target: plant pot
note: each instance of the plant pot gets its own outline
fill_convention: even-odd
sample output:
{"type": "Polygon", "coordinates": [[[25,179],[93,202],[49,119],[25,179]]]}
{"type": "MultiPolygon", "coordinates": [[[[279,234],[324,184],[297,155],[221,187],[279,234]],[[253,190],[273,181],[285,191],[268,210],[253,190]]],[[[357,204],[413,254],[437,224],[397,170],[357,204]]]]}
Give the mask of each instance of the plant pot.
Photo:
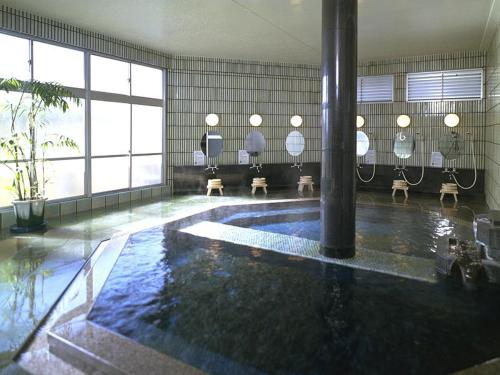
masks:
{"type": "Polygon", "coordinates": [[[16,225],[10,228],[12,231],[19,232],[28,232],[36,230],[44,229],[46,225],[45,218],[45,211],[46,199],[26,200],[22,201],[18,200],[12,202],[16,219],[16,225]]]}

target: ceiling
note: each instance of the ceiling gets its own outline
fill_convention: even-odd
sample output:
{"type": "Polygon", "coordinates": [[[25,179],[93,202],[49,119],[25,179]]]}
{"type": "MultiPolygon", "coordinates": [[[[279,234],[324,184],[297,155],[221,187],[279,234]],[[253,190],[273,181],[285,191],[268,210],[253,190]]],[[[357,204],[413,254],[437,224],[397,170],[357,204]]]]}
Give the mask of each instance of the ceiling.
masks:
{"type": "MultiPolygon", "coordinates": [[[[184,55],[312,64],[319,64],[321,56],[321,0],[103,0],[0,0],[2,4],[54,19],[170,53],[184,55]]],[[[475,0],[359,0],[358,48],[360,60],[427,54],[484,48],[497,20],[500,0],[475,0]]]]}

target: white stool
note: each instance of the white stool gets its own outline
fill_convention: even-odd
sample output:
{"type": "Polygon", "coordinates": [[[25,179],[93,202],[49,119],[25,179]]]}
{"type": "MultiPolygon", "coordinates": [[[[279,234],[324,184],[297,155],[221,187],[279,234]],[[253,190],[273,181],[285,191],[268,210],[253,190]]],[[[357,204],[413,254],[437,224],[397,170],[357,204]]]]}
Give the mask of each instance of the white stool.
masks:
{"type": "Polygon", "coordinates": [[[404,180],[393,180],[392,191],[393,189],[392,196],[393,198],[395,195],[397,190],[401,190],[404,192],[405,198],[408,198],[408,190],[409,188],[407,182],[404,180]]]}
{"type": "Polygon", "coordinates": [[[223,196],[223,189],[222,180],[220,179],[210,179],[208,180],[207,191],[207,196],[209,196],[211,195],[212,189],[218,189],[221,196],[223,196]]]}
{"type": "Polygon", "coordinates": [[[266,178],[253,178],[253,181],[251,185],[252,189],[252,195],[256,195],[255,194],[257,188],[262,188],[265,194],[267,194],[267,187],[266,178]]]}
{"type": "Polygon", "coordinates": [[[456,203],[458,200],[457,196],[458,194],[458,189],[457,184],[453,183],[442,183],[441,189],[440,192],[441,193],[440,200],[442,201],[444,197],[445,194],[452,194],[456,203]]]}
{"type": "Polygon", "coordinates": [[[314,183],[311,176],[300,176],[300,178],[298,184],[298,192],[303,192],[304,188],[304,187],[308,187],[310,191],[314,191],[314,183]]]}

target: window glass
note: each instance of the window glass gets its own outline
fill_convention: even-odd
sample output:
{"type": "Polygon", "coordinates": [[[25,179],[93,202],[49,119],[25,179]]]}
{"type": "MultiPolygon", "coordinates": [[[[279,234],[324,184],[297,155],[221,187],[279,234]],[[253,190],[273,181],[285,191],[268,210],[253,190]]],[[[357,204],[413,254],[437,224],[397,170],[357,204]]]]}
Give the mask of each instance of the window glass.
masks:
{"type": "MultiPolygon", "coordinates": [[[[18,92],[10,92],[0,91],[0,137],[5,137],[11,135],[12,112],[17,106],[22,94],[18,92]]],[[[23,100],[22,105],[17,112],[16,128],[17,131],[22,131],[27,129],[27,113],[30,103],[30,94],[23,94],[23,100]]]]}
{"type": "Polygon", "coordinates": [[[357,99],[358,103],[393,102],[393,89],[394,85],[393,81],[394,79],[393,75],[385,75],[381,76],[365,76],[357,78],[357,99]]]}
{"type": "Polygon", "coordinates": [[[78,159],[76,160],[65,160],[49,161],[45,162],[45,171],[43,171],[40,164],[38,170],[39,177],[41,180],[43,172],[46,181],[45,190],[45,196],[49,199],[58,199],[84,195],[85,159],[78,159]]]}
{"type": "Polygon", "coordinates": [[[163,99],[163,84],[162,79],[163,75],[161,69],[152,68],[135,64],[131,64],[131,83],[132,95],[152,98],[163,99]]]}
{"type": "Polygon", "coordinates": [[[46,124],[45,128],[38,133],[39,143],[51,141],[56,143],[60,141],[60,135],[71,139],[78,145],[78,149],[74,149],[65,147],[60,148],[54,147],[49,148],[44,155],[48,158],[54,158],[82,156],[85,154],[85,105],[82,99],[79,106],[75,103],[71,103],[69,109],[64,113],[60,110],[53,109],[43,114],[43,120],[46,124]]]}
{"type": "Polygon", "coordinates": [[[29,48],[29,40],[27,39],[19,38],[4,34],[0,34],[0,49],[1,53],[0,64],[0,78],[16,78],[22,80],[29,80],[31,75],[30,74],[29,59],[30,61],[29,48]]]}
{"type": "Polygon", "coordinates": [[[95,193],[114,190],[125,189],[129,187],[129,166],[130,162],[129,157],[114,157],[112,158],[98,158],[92,160],[92,192],[95,193]]]}
{"type": "Polygon", "coordinates": [[[161,180],[162,156],[160,155],[155,155],[151,156],[134,156],[132,159],[132,187],[137,187],[149,185],[160,184],[161,180]]]}
{"type": "Polygon", "coordinates": [[[483,83],[483,69],[469,69],[465,70],[442,71],[434,72],[429,72],[407,73],[407,101],[428,101],[451,100],[465,100],[482,99],[483,83]]]}
{"type": "Polygon", "coordinates": [[[91,104],[91,139],[92,155],[116,155],[129,153],[130,149],[130,104],[99,101],[94,100],[91,104]]]}
{"type": "Polygon", "coordinates": [[[9,163],[7,164],[0,164],[0,207],[10,206],[12,201],[15,199],[15,195],[10,191],[5,188],[12,186],[13,179],[13,175],[9,168],[15,168],[14,164],[9,163]]]}
{"type": "Polygon", "coordinates": [[[129,71],[130,67],[129,63],[93,55],[91,57],[91,89],[95,91],[99,91],[119,94],[130,95],[129,71]]]}
{"type": "Polygon", "coordinates": [[[143,153],[162,153],[162,120],[163,108],[159,107],[136,105],[132,105],[132,151],[134,154],[143,153]]]}
{"type": "Polygon", "coordinates": [[[84,79],[84,53],[80,51],[38,42],[33,42],[34,79],[47,82],[56,82],[65,86],[80,88],[84,88],[85,84],[84,79]]]}

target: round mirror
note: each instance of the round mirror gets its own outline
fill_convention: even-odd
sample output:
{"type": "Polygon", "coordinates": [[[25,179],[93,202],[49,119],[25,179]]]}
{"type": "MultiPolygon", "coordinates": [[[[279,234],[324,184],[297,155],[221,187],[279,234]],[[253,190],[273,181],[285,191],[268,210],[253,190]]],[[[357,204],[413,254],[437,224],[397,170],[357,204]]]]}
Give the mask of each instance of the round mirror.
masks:
{"type": "Polygon", "coordinates": [[[265,138],[262,133],[261,133],[257,131],[253,131],[248,134],[245,140],[245,149],[249,154],[251,156],[257,156],[263,152],[265,148],[266,144],[266,142],[265,138]]]}
{"type": "Polygon", "coordinates": [[[357,145],[356,152],[358,157],[363,156],[368,152],[369,146],[370,144],[368,136],[362,131],[357,131],[357,145]]]}
{"type": "Polygon", "coordinates": [[[462,137],[456,132],[452,132],[441,137],[438,141],[438,147],[440,152],[445,159],[450,160],[454,160],[458,158],[462,153],[465,147],[465,143],[462,137]]]}
{"type": "Polygon", "coordinates": [[[413,135],[402,132],[398,132],[394,138],[393,143],[393,151],[395,155],[399,158],[403,159],[407,159],[411,157],[415,149],[415,139],[413,135]]]}
{"type": "Polygon", "coordinates": [[[305,140],[302,134],[298,131],[293,131],[288,134],[288,135],[286,139],[286,148],[288,152],[291,156],[299,156],[304,150],[305,144],[305,140]]]}
{"type": "Polygon", "coordinates": [[[223,140],[222,136],[218,133],[214,131],[210,131],[205,133],[202,138],[200,143],[201,149],[204,154],[209,157],[215,157],[221,154],[223,150],[223,140]]]}

